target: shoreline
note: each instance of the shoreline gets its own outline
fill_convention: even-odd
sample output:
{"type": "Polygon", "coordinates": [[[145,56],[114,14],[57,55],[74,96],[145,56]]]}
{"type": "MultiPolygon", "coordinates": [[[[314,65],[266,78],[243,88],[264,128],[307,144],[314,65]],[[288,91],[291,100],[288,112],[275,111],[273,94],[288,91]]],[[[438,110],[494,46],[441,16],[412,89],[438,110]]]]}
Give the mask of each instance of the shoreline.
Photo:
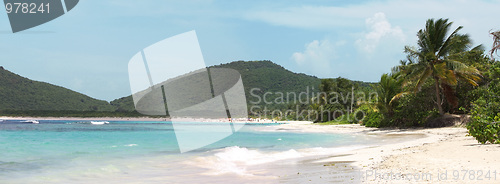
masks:
{"type": "Polygon", "coordinates": [[[82,120],[89,121],[93,120],[100,121],[168,121],[171,119],[167,118],[162,118],[142,117],[20,117],[4,116],[0,116],[0,120],[57,120],[62,120],[73,121],[82,120]]]}
{"type": "Polygon", "coordinates": [[[399,129],[382,129],[365,127],[356,124],[344,125],[316,125],[304,122],[297,122],[278,126],[284,129],[292,129],[304,132],[341,133],[404,137],[408,135],[425,135],[425,137],[353,150],[341,153],[328,158],[314,161],[314,163],[326,166],[335,163],[348,163],[357,170],[360,181],[372,183],[402,183],[415,182],[468,183],[472,182],[491,183],[500,183],[500,157],[500,145],[490,144],[480,144],[472,136],[467,136],[467,129],[463,127],[423,128],[399,129]],[[483,178],[478,178],[479,173],[483,173],[483,178]],[[488,178],[484,177],[489,173],[488,178]]]}
{"type": "MultiPolygon", "coordinates": [[[[336,182],[340,178],[345,180],[345,176],[355,177],[356,181],[372,183],[400,183],[417,182],[429,183],[433,182],[448,183],[468,183],[472,182],[491,183],[500,183],[500,157],[500,145],[490,144],[479,144],[473,137],[467,136],[467,129],[462,127],[426,128],[394,129],[385,129],[365,127],[358,124],[334,125],[320,125],[304,121],[278,121],[279,125],[262,126],[262,131],[286,131],[316,133],[329,133],[361,135],[376,135],[375,138],[395,138],[394,141],[372,146],[311,158],[300,159],[291,171],[300,171],[293,175],[289,172],[276,175],[271,173],[267,181],[280,181],[300,183],[311,181],[316,181],[320,178],[328,178],[336,182]],[[477,180],[478,171],[484,175],[481,181],[477,180]],[[484,177],[488,174],[489,179],[484,177]]],[[[0,117],[0,120],[24,120],[28,119],[47,120],[97,120],[120,121],[167,121],[167,118],[114,118],[104,117],[100,118],[54,117],[37,118],[33,117],[0,117]]],[[[273,167],[266,164],[265,167],[273,167]]]]}
{"type": "MultiPolygon", "coordinates": [[[[162,118],[154,117],[20,117],[4,116],[0,116],[0,120],[29,120],[62,121],[77,121],[81,120],[86,121],[151,121],[155,122],[160,121],[172,121],[172,119],[163,117],[162,118]]],[[[227,119],[217,119],[195,118],[176,118],[175,117],[176,121],[199,122],[216,122],[227,123],[232,122],[239,123],[247,122],[254,123],[287,123],[284,121],[277,121],[266,119],[252,119],[252,121],[248,121],[243,119],[234,119],[231,121],[227,119]]]]}

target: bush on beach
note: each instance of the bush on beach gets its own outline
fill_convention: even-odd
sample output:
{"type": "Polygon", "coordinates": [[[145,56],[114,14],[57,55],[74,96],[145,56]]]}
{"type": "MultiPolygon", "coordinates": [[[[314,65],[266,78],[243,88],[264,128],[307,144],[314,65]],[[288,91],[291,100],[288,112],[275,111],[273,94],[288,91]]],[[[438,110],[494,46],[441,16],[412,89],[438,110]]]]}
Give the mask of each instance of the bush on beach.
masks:
{"type": "Polygon", "coordinates": [[[483,144],[488,143],[500,143],[500,74],[500,62],[497,61],[491,64],[488,72],[484,72],[488,75],[486,79],[486,84],[480,88],[479,88],[474,91],[481,91],[480,96],[477,100],[472,103],[471,116],[472,114],[472,120],[467,126],[468,132],[469,130],[469,135],[475,137],[479,142],[483,144]]]}

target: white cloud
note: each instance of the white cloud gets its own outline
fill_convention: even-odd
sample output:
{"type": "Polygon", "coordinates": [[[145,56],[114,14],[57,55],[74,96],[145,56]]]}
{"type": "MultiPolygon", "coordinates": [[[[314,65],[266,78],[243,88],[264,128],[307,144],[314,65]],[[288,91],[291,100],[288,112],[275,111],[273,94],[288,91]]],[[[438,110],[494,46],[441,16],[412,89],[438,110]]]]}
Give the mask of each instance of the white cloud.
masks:
{"type": "MultiPolygon", "coordinates": [[[[330,65],[331,61],[335,58],[335,45],[331,44],[329,40],[326,39],[321,41],[315,40],[305,45],[305,50],[302,52],[296,52],[292,54],[292,60],[296,62],[306,72],[312,72],[320,74],[326,74],[330,72],[330,65]]],[[[340,41],[338,44],[342,44],[340,41]]]]}
{"type": "Polygon", "coordinates": [[[500,28],[498,25],[492,25],[491,22],[497,22],[497,17],[492,15],[500,9],[500,4],[498,0],[480,0],[476,1],[448,0],[437,1],[433,0],[412,1],[402,0],[388,0],[386,1],[378,1],[358,2],[354,4],[342,6],[295,6],[278,8],[274,7],[267,9],[253,9],[242,15],[248,20],[259,21],[274,25],[291,27],[312,30],[329,30],[337,32],[341,32],[352,31],[348,28],[363,29],[365,23],[365,19],[372,16],[376,13],[383,12],[390,18],[392,24],[400,26],[400,29],[406,33],[411,34],[412,38],[408,37],[406,41],[410,44],[414,44],[416,40],[415,33],[425,25],[425,21],[430,18],[447,18],[455,22],[454,26],[464,25],[463,33],[469,33],[478,44],[482,43],[489,47],[491,44],[491,39],[487,32],[492,29],[496,30],[500,28]]]}
{"type": "Polygon", "coordinates": [[[399,41],[401,43],[405,43],[405,36],[401,28],[397,26],[393,27],[389,22],[386,17],[384,13],[380,12],[371,17],[366,19],[366,25],[369,29],[370,32],[364,34],[364,37],[357,40],[356,43],[362,50],[368,53],[373,53],[376,49],[382,39],[399,41]]]}
{"type": "Polygon", "coordinates": [[[405,44],[405,35],[400,27],[391,25],[384,13],[377,13],[369,17],[365,18],[366,30],[361,30],[357,33],[352,33],[339,36],[338,34],[335,38],[327,38],[320,41],[315,40],[305,45],[305,50],[301,52],[296,52],[292,54],[291,58],[297,65],[301,71],[321,77],[335,77],[339,76],[357,80],[372,81],[377,80],[381,74],[389,71],[403,56],[401,51],[405,44]]]}

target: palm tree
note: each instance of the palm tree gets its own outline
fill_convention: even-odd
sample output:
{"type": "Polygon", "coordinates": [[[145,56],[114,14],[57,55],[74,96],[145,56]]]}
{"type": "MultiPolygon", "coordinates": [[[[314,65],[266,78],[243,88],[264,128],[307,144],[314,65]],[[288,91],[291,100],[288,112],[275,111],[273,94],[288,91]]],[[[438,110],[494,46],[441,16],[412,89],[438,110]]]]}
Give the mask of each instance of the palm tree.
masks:
{"type": "Polygon", "coordinates": [[[382,75],[377,89],[378,98],[377,108],[383,112],[384,113],[386,113],[391,116],[393,112],[392,108],[392,104],[391,101],[394,96],[401,92],[401,87],[403,82],[403,78],[401,77],[400,73],[394,73],[392,74],[384,74],[382,75]]]}
{"type": "MultiPolygon", "coordinates": [[[[425,29],[421,30],[417,33],[418,41],[418,49],[411,47],[405,47],[405,51],[408,55],[408,62],[403,64],[400,68],[406,75],[405,85],[413,86],[413,92],[418,92],[424,83],[430,79],[434,80],[436,103],[439,112],[442,116],[444,113],[442,106],[441,93],[442,88],[446,96],[454,93],[449,91],[454,89],[451,87],[457,85],[457,79],[466,81],[475,86],[477,86],[481,76],[479,72],[476,68],[468,66],[461,61],[451,59],[453,56],[470,50],[471,41],[468,35],[457,34],[462,28],[461,26],[456,29],[448,36],[447,35],[453,22],[448,22],[448,19],[440,19],[436,21],[430,19],[427,20],[425,29]]],[[[405,94],[405,91],[395,96],[393,100],[405,94]]],[[[453,103],[453,98],[449,97],[448,101],[453,103]]],[[[481,45],[472,49],[473,50],[480,49],[481,45]]]]}

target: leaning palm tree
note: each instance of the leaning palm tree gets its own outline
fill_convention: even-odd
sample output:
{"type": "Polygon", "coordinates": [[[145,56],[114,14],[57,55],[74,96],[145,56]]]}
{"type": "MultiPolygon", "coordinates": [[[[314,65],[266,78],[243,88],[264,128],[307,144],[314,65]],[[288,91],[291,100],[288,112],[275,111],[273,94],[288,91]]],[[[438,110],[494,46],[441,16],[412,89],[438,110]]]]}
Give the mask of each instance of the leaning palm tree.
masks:
{"type": "MultiPolygon", "coordinates": [[[[404,84],[411,86],[413,92],[418,92],[426,81],[433,79],[435,88],[436,104],[439,112],[442,116],[444,113],[442,106],[441,93],[441,89],[443,89],[448,101],[452,102],[454,98],[447,98],[452,94],[453,86],[457,85],[457,78],[466,81],[475,86],[477,86],[481,76],[479,71],[476,68],[468,66],[459,60],[450,59],[463,52],[469,51],[472,44],[468,35],[464,35],[456,33],[463,28],[460,26],[448,35],[452,22],[448,22],[448,19],[440,19],[436,21],[430,19],[427,20],[425,29],[421,30],[417,33],[418,41],[418,49],[411,47],[405,47],[405,51],[408,55],[408,62],[399,68],[407,75],[404,84]]],[[[408,92],[404,92],[395,96],[393,100],[399,97],[408,92]]],[[[471,50],[480,49],[479,45],[471,50]]]]}

